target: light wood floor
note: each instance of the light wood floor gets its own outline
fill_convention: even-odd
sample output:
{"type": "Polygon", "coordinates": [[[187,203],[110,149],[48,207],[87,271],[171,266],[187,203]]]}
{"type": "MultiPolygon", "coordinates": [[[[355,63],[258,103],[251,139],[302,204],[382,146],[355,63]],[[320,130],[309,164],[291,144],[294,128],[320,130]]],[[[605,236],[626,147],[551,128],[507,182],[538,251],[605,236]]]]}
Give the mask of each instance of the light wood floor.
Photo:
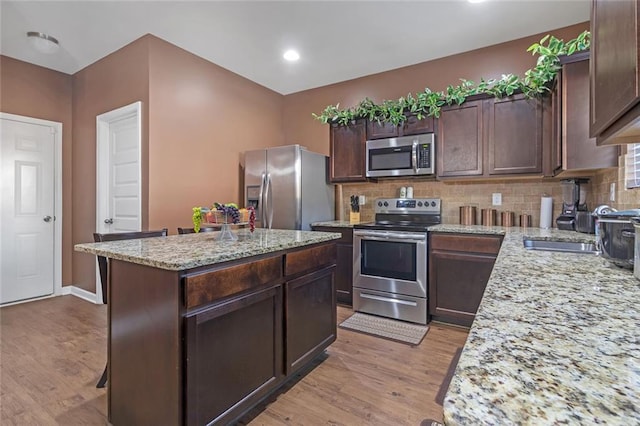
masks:
{"type": "MultiPolygon", "coordinates": [[[[419,425],[425,418],[442,419],[442,408],[434,400],[455,351],[465,343],[467,330],[432,323],[428,334],[419,346],[414,347],[338,328],[338,339],[321,358],[278,393],[243,418],[241,423],[252,425],[419,425]]],[[[96,389],[95,384],[103,370],[106,359],[106,306],[92,304],[72,296],[64,296],[0,309],[0,424],[5,425],[106,425],[106,390],[96,389]]],[[[350,308],[338,307],[338,323],[352,314],[350,308]]]]}

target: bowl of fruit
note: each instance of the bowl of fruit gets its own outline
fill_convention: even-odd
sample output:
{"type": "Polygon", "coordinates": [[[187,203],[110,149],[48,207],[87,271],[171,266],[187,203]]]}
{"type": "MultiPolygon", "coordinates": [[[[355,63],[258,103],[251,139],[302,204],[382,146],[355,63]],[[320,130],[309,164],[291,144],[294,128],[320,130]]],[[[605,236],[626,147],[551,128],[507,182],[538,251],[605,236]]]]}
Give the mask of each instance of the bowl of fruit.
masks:
{"type": "Polygon", "coordinates": [[[223,235],[229,233],[229,225],[242,225],[249,224],[252,233],[254,229],[255,213],[252,207],[246,208],[239,208],[237,204],[233,203],[220,204],[216,202],[210,207],[193,207],[193,221],[194,229],[197,233],[202,226],[222,226],[223,235]]]}

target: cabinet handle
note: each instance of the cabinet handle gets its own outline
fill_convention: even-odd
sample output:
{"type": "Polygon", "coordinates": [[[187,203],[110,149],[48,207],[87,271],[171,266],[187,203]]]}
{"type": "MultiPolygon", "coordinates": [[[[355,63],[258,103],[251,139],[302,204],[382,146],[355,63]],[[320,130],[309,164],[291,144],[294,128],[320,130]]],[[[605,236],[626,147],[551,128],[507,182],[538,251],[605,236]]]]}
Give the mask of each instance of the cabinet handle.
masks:
{"type": "Polygon", "coordinates": [[[380,301],[392,303],[413,306],[417,306],[417,302],[389,298],[361,293],[360,295],[363,299],[364,298],[380,301]]]}

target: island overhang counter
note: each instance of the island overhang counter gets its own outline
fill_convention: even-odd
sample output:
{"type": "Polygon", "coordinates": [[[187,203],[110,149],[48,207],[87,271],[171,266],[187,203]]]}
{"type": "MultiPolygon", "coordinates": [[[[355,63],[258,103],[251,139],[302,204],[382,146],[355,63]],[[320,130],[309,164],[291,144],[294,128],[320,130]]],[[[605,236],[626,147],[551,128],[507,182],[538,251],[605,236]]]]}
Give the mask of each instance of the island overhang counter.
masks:
{"type": "Polygon", "coordinates": [[[75,250],[108,258],[108,404],[109,420],[113,425],[176,424],[198,425],[212,423],[225,424],[236,419],[282,385],[295,373],[326,349],[336,338],[336,306],[334,277],[337,233],[256,229],[254,233],[244,230],[237,231],[238,241],[218,241],[216,232],[76,245],[75,250]]]}

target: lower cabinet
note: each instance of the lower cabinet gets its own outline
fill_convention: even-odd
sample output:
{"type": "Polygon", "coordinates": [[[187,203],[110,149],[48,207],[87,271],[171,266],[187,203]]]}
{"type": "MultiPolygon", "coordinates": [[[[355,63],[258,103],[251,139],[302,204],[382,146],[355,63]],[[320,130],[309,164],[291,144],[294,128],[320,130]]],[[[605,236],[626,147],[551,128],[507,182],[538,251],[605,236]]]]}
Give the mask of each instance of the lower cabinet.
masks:
{"type": "Polygon", "coordinates": [[[336,325],[335,292],[333,272],[335,268],[333,266],[285,283],[285,337],[286,357],[285,370],[288,375],[301,368],[319,354],[330,344],[336,340],[336,325]]]}
{"type": "Polygon", "coordinates": [[[335,283],[337,303],[345,305],[352,306],[353,292],[353,229],[327,226],[313,226],[311,229],[315,231],[341,233],[342,237],[337,242],[337,255],[336,262],[335,283]]]}
{"type": "Polygon", "coordinates": [[[231,410],[236,406],[258,400],[276,387],[283,378],[283,308],[282,285],[276,285],[260,291],[241,296],[188,316],[186,322],[186,424],[201,425],[213,422],[227,423],[238,415],[231,410]]]}
{"type": "Polygon", "coordinates": [[[429,247],[429,312],[431,319],[470,327],[473,321],[494,265],[502,240],[502,236],[461,234],[431,233],[429,247]]]}

